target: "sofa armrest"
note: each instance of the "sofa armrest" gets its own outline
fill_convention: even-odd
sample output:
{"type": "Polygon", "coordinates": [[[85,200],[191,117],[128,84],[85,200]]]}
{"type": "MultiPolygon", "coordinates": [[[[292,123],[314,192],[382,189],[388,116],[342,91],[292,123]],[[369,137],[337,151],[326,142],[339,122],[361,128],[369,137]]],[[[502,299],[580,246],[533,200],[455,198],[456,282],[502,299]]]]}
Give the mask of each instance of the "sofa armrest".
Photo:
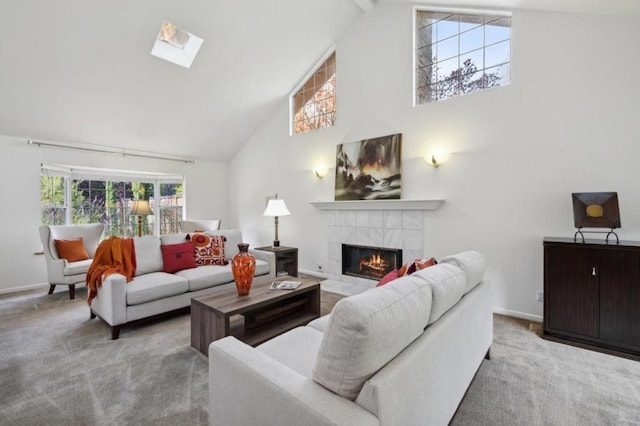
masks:
{"type": "Polygon", "coordinates": [[[102,285],[98,289],[97,296],[92,300],[91,309],[99,316],[110,325],[114,326],[126,323],[126,279],[123,275],[117,274],[112,274],[103,279],[102,285]]]}
{"type": "Polygon", "coordinates": [[[308,426],[350,425],[354,426],[379,425],[378,419],[369,412],[358,405],[333,393],[274,359],[232,337],[227,337],[213,342],[209,348],[209,413],[210,425],[240,426],[265,425],[281,425],[296,424],[308,426]]]}
{"type": "Polygon", "coordinates": [[[67,267],[68,263],[66,259],[57,259],[47,255],[45,256],[46,262],[47,276],[49,284],[60,284],[65,283],[65,276],[64,269],[67,267]]]}
{"type": "Polygon", "coordinates": [[[269,277],[273,278],[276,277],[276,262],[275,253],[261,250],[249,249],[249,253],[253,255],[257,259],[267,262],[269,265],[269,277]]]}

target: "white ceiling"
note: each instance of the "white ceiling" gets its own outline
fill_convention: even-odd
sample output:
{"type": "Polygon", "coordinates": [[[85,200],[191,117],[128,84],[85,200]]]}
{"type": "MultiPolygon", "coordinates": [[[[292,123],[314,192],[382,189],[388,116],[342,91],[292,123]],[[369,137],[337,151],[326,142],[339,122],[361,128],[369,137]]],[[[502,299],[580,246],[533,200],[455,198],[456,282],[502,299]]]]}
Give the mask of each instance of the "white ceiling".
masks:
{"type": "MultiPolygon", "coordinates": [[[[102,2],[71,0],[0,0],[0,134],[63,142],[84,142],[222,161],[227,161],[267,118],[346,28],[374,5],[376,0],[137,0],[133,1],[115,0],[102,2]],[[190,70],[152,57],[150,52],[163,19],[204,39],[204,43],[190,70]]],[[[437,5],[489,8],[516,8],[640,15],[640,0],[439,0],[437,5]]],[[[407,0],[380,0],[392,3],[418,3],[407,0]]]]}

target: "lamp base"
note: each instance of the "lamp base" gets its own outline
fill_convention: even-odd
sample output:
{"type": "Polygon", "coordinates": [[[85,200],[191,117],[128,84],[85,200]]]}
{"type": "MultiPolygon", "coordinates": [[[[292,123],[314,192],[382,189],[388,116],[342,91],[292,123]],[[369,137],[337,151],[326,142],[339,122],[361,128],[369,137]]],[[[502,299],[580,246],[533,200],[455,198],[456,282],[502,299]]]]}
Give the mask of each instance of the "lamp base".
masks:
{"type": "Polygon", "coordinates": [[[278,240],[274,240],[273,243],[273,247],[279,247],[280,245],[280,241],[278,240]]]}

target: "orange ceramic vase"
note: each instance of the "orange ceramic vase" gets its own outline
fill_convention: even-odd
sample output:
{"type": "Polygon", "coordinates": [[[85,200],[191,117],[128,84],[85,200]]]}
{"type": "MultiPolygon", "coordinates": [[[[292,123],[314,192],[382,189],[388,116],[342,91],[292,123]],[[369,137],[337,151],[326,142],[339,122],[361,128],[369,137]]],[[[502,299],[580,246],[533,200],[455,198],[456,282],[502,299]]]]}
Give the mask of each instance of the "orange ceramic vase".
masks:
{"type": "Polygon", "coordinates": [[[238,246],[240,252],[233,257],[231,266],[233,275],[237,289],[238,295],[243,296],[248,295],[252,282],[255,271],[256,263],[254,256],[248,253],[249,244],[245,243],[239,243],[238,246]]]}

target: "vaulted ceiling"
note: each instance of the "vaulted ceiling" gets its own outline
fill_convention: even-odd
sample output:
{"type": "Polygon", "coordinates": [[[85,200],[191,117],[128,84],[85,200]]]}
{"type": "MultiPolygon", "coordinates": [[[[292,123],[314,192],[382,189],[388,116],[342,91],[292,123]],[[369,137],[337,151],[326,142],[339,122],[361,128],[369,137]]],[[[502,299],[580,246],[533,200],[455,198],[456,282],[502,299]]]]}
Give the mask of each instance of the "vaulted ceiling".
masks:
{"type": "MultiPolygon", "coordinates": [[[[376,0],[114,0],[107,2],[72,0],[0,0],[0,134],[63,142],[84,142],[222,161],[227,161],[284,100],[295,86],[347,27],[376,5],[376,0]],[[205,40],[190,70],[149,55],[162,21],[169,21],[205,40]]],[[[640,14],[640,1],[634,0],[438,0],[438,4],[444,6],[527,8],[593,13],[640,14]]],[[[380,0],[393,3],[415,3],[408,0],[380,0]]]]}

